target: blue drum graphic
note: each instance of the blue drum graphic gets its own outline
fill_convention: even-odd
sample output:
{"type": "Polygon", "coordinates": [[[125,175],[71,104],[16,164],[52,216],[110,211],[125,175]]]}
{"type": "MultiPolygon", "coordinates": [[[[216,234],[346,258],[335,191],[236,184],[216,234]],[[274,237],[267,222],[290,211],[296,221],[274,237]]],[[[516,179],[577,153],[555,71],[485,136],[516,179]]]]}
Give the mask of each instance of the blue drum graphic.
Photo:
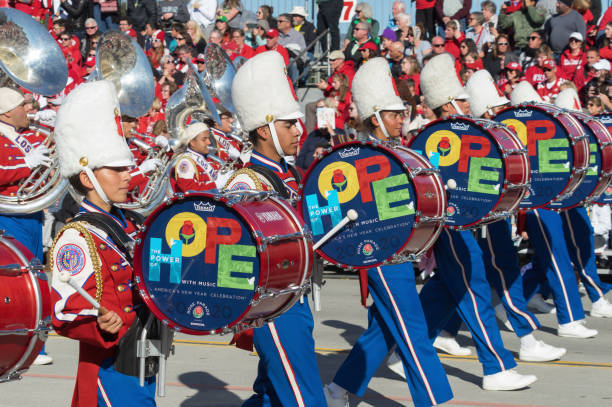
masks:
{"type": "MultiPolygon", "coordinates": [[[[612,204],[612,185],[608,185],[607,187],[597,200],[593,201],[596,203],[601,204],[612,204]]],[[[612,133],[612,114],[602,114],[595,117],[608,129],[608,132],[612,133]]]]}
{"type": "Polygon", "coordinates": [[[350,142],[337,147],[312,164],[304,178],[298,208],[306,225],[312,232],[315,243],[345,217],[348,210],[353,209],[360,215],[356,221],[350,223],[318,250],[321,256],[339,265],[357,268],[369,268],[379,265],[401,251],[412,233],[416,209],[415,189],[402,162],[394,152],[382,146],[368,143],[350,142]]]}
{"type": "Polygon", "coordinates": [[[504,110],[497,115],[494,119],[513,129],[522,142],[526,146],[531,168],[531,185],[526,196],[520,204],[521,208],[537,208],[542,207],[564,196],[571,193],[577,188],[584,176],[589,158],[589,148],[587,138],[578,122],[568,114],[553,106],[543,105],[528,105],[509,108],[504,110]]]}
{"type": "Polygon", "coordinates": [[[438,165],[442,178],[447,185],[457,186],[448,188],[448,201],[446,226],[452,228],[470,227],[477,224],[490,214],[497,205],[503,190],[506,177],[502,152],[491,133],[471,118],[456,117],[449,120],[438,120],[427,125],[413,140],[410,147],[423,152],[433,163],[438,165]]]}

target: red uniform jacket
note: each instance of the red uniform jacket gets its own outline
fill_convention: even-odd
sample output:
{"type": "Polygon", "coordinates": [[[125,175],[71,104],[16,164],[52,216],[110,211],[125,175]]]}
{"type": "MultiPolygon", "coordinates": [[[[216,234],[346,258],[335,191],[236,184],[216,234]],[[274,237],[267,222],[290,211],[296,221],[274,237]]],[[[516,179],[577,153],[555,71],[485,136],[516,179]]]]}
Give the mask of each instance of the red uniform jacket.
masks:
{"type": "Polygon", "coordinates": [[[44,136],[29,130],[19,133],[12,126],[0,122],[0,195],[10,196],[14,196],[17,191],[19,181],[30,176],[31,171],[24,161],[25,154],[41,144],[44,139],[44,136]]]}

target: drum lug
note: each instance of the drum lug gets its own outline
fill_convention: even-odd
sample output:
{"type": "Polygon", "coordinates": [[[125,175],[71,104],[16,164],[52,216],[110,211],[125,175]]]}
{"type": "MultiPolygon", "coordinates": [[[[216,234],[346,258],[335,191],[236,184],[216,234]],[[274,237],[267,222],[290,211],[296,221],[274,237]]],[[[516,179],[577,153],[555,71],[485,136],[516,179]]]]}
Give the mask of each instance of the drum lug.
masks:
{"type": "Polygon", "coordinates": [[[520,184],[510,184],[504,185],[504,188],[507,190],[521,189],[529,187],[530,183],[524,183],[520,184]]]}
{"type": "Polygon", "coordinates": [[[508,149],[502,152],[504,153],[502,155],[504,159],[511,155],[522,154],[527,154],[527,149],[523,148],[518,148],[520,149],[508,149]]]}
{"type": "Polygon", "coordinates": [[[412,178],[413,178],[420,175],[424,175],[426,176],[438,174],[440,173],[439,169],[433,168],[425,168],[419,167],[415,168],[411,168],[404,164],[404,166],[409,172],[412,178]]]}
{"type": "Polygon", "coordinates": [[[282,240],[291,240],[295,239],[308,238],[308,236],[303,232],[298,232],[290,234],[284,235],[279,235],[265,236],[259,231],[255,231],[255,237],[259,239],[261,244],[264,246],[268,244],[275,243],[282,240]]]}
{"type": "Polygon", "coordinates": [[[487,223],[498,219],[502,219],[508,217],[512,215],[512,212],[495,212],[490,215],[486,216],[482,219],[481,223],[487,223]]]}

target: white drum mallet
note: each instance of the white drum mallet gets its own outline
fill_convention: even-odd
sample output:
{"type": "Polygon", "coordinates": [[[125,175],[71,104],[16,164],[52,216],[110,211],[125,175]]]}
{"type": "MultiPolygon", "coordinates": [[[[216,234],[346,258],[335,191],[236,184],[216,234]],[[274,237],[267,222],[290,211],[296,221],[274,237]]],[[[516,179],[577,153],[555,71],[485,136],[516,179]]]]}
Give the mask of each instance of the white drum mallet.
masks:
{"type": "Polygon", "coordinates": [[[73,279],[68,271],[64,270],[64,271],[59,272],[58,276],[60,281],[69,284],[73,288],[84,298],[96,309],[98,309],[99,315],[104,315],[109,311],[103,306],[102,306],[73,279]]]}

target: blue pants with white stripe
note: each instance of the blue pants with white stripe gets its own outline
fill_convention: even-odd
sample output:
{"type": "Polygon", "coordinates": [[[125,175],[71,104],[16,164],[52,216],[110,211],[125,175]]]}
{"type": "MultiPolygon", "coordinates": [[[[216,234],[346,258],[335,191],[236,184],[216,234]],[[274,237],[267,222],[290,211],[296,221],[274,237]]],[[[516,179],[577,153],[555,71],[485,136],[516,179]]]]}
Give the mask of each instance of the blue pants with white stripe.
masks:
{"type": "Polygon", "coordinates": [[[293,406],[326,406],[322,383],[317,364],[312,333],[314,325],[312,314],[306,296],[303,303],[298,302],[276,319],[262,327],[254,329],[253,338],[254,345],[260,358],[258,366],[258,374],[253,386],[255,394],[242,405],[247,407],[274,406],[282,407],[293,406]]]}
{"type": "Polygon", "coordinates": [[[98,407],[130,407],[134,406],[145,407],[156,407],[155,397],[156,385],[155,376],[145,379],[145,383],[144,388],[140,386],[138,377],[131,376],[120,373],[115,370],[113,364],[113,359],[110,358],[103,361],[98,372],[98,382],[97,386],[98,392],[98,407]]]}
{"type": "MultiPolygon", "coordinates": [[[[533,262],[533,272],[540,273],[540,278],[546,278],[550,287],[557,310],[556,315],[559,323],[562,324],[583,319],[585,316],[573,268],[565,239],[561,217],[557,212],[543,209],[537,209],[526,213],[526,229],[534,251],[533,262]]],[[[524,289],[527,300],[537,289],[537,279],[529,278],[524,280],[524,289]]]]}
{"type": "Polygon", "coordinates": [[[540,327],[540,323],[534,315],[528,311],[523,289],[523,281],[521,277],[518,255],[512,240],[512,232],[510,219],[504,219],[492,223],[486,226],[486,237],[479,236],[478,242],[483,252],[487,278],[498,294],[505,309],[509,321],[518,337],[522,337],[532,332],[540,327]]]}
{"type": "Polygon", "coordinates": [[[410,392],[415,406],[421,407],[436,405],[450,400],[453,395],[444,370],[427,334],[424,316],[416,289],[413,267],[410,263],[379,267],[368,270],[368,287],[374,303],[369,308],[367,330],[361,335],[332,381],[352,393],[362,397],[374,373],[395,344],[402,359],[410,392]]]}
{"type": "Polygon", "coordinates": [[[582,281],[592,302],[599,300],[609,291],[612,286],[601,281],[597,271],[594,249],[594,234],[592,226],[585,207],[578,207],[563,212],[561,216],[568,252],[575,267],[579,270],[582,281]]]}
{"type": "Polygon", "coordinates": [[[433,340],[446,325],[456,310],[470,331],[485,375],[492,374],[515,367],[516,363],[511,353],[504,347],[491,303],[490,286],[487,280],[483,260],[483,254],[471,231],[452,231],[444,229],[433,248],[439,273],[427,281],[420,293],[420,297],[423,307],[431,340],[433,340]]]}

